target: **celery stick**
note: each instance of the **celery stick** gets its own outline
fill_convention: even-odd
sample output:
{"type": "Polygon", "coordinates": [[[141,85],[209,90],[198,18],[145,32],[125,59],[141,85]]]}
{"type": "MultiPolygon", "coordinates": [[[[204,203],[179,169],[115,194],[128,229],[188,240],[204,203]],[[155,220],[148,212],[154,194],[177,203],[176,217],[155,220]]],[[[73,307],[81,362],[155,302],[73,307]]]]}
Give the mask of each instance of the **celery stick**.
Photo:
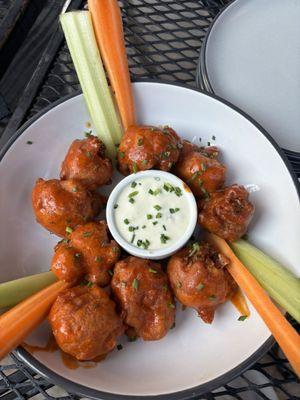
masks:
{"type": "Polygon", "coordinates": [[[274,300],[299,322],[300,322],[300,279],[296,277],[288,270],[281,265],[276,261],[249,243],[243,240],[239,240],[231,244],[232,249],[236,255],[253,275],[274,300]]]}
{"type": "Polygon", "coordinates": [[[0,284],[0,308],[10,307],[15,305],[26,298],[44,288],[57,280],[54,274],[50,271],[48,272],[42,273],[18,279],[0,284]]]}
{"type": "Polygon", "coordinates": [[[106,146],[108,157],[109,155],[114,162],[116,154],[116,145],[120,143],[122,132],[121,126],[114,105],[110,90],[107,82],[105,73],[93,30],[91,15],[88,11],[76,11],[61,14],[60,20],[71,56],[74,64],[88,109],[95,128],[96,133],[106,146]]]}

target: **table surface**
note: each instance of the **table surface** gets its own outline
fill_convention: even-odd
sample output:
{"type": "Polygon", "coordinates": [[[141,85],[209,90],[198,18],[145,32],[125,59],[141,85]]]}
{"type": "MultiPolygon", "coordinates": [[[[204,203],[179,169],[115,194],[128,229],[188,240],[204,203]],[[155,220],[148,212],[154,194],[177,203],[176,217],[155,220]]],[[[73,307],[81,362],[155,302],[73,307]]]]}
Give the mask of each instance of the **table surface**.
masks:
{"type": "MultiPolygon", "coordinates": [[[[79,85],[70,56],[58,25],[58,15],[64,4],[65,0],[0,0],[0,146],[4,144],[19,126],[42,109],[63,96],[79,90],[79,85]]],[[[195,78],[201,44],[212,19],[229,0],[177,0],[123,0],[119,2],[121,6],[130,71],[132,79],[152,79],[183,83],[195,87],[195,78]]],[[[268,354],[262,355],[262,359],[239,377],[226,385],[201,397],[201,399],[300,399],[300,385],[286,360],[276,344],[268,354]]],[[[0,364],[0,399],[77,399],[76,395],[68,394],[62,389],[52,385],[23,364],[13,354],[0,364]]],[[[73,0],[70,5],[71,9],[86,6],[81,0],[73,0]]],[[[300,173],[300,161],[290,159],[296,172],[300,173]]]]}

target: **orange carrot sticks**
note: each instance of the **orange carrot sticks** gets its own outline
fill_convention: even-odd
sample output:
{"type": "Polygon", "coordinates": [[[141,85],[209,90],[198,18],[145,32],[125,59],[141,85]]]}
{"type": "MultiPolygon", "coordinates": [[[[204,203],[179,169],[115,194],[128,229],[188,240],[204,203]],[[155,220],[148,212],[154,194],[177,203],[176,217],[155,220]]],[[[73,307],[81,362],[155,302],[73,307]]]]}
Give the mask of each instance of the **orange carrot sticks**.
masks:
{"type": "Polygon", "coordinates": [[[62,281],[58,281],[31,296],[0,316],[0,360],[21,343],[25,337],[45,319],[52,305],[60,291],[61,291],[69,286],[69,284],[62,281]]]}
{"type": "Polygon", "coordinates": [[[99,49],[107,71],[109,76],[110,81],[116,96],[116,99],[123,125],[125,130],[130,126],[136,124],[135,115],[134,102],[129,73],[124,38],[120,9],[116,0],[88,0],[89,11],[91,12],[94,29],[99,49]]]}
{"type": "Polygon", "coordinates": [[[207,240],[218,249],[218,251],[227,256],[230,261],[228,268],[229,272],[240,287],[245,293],[248,298],[268,327],[297,374],[300,375],[300,337],[296,331],[281,313],[277,307],[273,303],[264,290],[256,280],[239,260],[235,255],[229,246],[226,241],[213,234],[207,234],[207,240]]]}

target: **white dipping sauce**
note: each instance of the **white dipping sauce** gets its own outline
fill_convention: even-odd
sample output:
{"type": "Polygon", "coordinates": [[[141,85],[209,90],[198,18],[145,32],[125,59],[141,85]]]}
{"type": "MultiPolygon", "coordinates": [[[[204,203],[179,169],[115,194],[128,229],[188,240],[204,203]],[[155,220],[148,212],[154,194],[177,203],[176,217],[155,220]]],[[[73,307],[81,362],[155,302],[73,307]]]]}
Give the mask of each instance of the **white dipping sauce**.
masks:
{"type": "Polygon", "coordinates": [[[121,236],[129,243],[142,249],[155,250],[164,248],[172,245],[180,239],[189,226],[191,215],[188,199],[185,195],[187,189],[185,188],[183,183],[175,185],[165,179],[159,177],[151,176],[137,179],[126,186],[121,192],[116,200],[113,211],[116,228],[121,236]]]}

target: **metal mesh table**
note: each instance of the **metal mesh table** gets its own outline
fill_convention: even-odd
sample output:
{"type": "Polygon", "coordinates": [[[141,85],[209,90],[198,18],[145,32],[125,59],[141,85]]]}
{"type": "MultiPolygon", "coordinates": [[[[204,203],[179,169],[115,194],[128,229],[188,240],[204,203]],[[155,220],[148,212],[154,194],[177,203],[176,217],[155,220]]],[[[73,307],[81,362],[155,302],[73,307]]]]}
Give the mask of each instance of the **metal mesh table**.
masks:
{"type": "MultiPolygon", "coordinates": [[[[151,79],[178,82],[194,86],[200,46],[206,31],[216,13],[226,4],[229,0],[120,0],[129,64],[132,79],[151,79]]],[[[45,107],[63,96],[79,90],[79,85],[70,56],[59,29],[55,29],[34,72],[34,76],[25,89],[14,111],[0,122],[0,132],[8,138],[13,130],[45,107]]],[[[222,387],[200,398],[209,399],[300,399],[300,386],[286,359],[275,344],[272,350],[250,369],[233,381],[222,387]]],[[[12,354],[0,367],[0,399],[10,400],[15,399],[78,399],[76,395],[68,394],[61,389],[54,386],[28,368],[12,354]]],[[[0,21],[8,7],[13,2],[0,0],[0,21]]],[[[48,0],[56,7],[62,8],[63,0],[48,0]]],[[[75,8],[82,2],[74,0],[75,8]]]]}

